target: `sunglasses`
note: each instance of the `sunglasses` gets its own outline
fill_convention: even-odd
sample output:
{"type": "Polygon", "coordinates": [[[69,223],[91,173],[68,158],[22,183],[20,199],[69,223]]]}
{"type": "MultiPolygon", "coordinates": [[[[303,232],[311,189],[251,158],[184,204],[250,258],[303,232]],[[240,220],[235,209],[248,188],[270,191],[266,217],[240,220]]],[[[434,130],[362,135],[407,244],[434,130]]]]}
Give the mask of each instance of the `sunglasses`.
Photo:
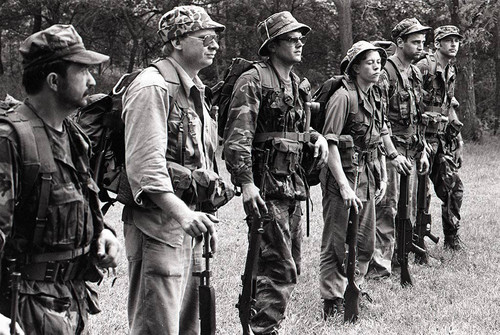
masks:
{"type": "Polygon", "coordinates": [[[209,34],[211,35],[199,36],[192,36],[188,35],[187,37],[197,39],[202,41],[204,47],[208,47],[214,40],[217,44],[219,41],[219,36],[216,34],[209,34]]]}
{"type": "Polygon", "coordinates": [[[278,39],[281,41],[285,41],[291,44],[295,44],[296,46],[300,42],[303,44],[307,43],[306,42],[306,38],[305,36],[301,36],[299,37],[288,37],[278,39]]]}

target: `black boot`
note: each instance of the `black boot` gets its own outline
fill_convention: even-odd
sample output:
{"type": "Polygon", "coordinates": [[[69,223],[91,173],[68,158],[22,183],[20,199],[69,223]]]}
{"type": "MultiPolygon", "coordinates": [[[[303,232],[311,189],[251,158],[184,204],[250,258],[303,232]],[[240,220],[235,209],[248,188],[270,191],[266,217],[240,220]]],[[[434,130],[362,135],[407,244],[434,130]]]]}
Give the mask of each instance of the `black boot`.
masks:
{"type": "Polygon", "coordinates": [[[456,251],[462,250],[464,247],[463,243],[460,238],[461,237],[457,234],[452,234],[454,235],[445,235],[444,246],[445,249],[456,251]]]}
{"type": "Polygon", "coordinates": [[[332,299],[324,299],[323,304],[323,319],[326,321],[328,317],[332,317],[338,314],[340,314],[344,312],[344,299],[342,298],[336,298],[332,299]]]}

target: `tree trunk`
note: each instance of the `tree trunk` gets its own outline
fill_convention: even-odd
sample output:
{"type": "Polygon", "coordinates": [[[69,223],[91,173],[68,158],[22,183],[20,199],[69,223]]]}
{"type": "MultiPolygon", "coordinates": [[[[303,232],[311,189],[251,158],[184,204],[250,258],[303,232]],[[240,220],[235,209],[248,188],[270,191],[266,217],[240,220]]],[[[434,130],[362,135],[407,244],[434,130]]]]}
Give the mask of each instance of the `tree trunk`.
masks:
{"type": "Polygon", "coordinates": [[[333,0],[337,8],[338,12],[339,20],[339,33],[341,48],[342,55],[345,55],[353,43],[352,30],[351,5],[351,0],[333,0]]]}
{"type": "MultiPolygon", "coordinates": [[[[464,124],[462,131],[463,138],[477,140],[481,140],[482,134],[481,124],[476,114],[475,90],[474,79],[474,55],[469,42],[464,39],[460,45],[460,49],[457,55],[457,66],[458,72],[457,76],[455,96],[460,103],[460,107],[457,111],[460,119],[464,124]]],[[[460,28],[461,32],[467,31],[464,26],[460,17],[460,0],[449,0],[449,7],[451,16],[452,24],[460,28]]]]}
{"type": "MultiPolygon", "coordinates": [[[[496,16],[497,20],[496,22],[494,34],[495,48],[495,64],[496,76],[495,93],[496,91],[495,100],[495,116],[496,120],[500,119],[500,9],[496,7],[496,16]]],[[[499,123],[497,121],[495,124],[499,123]]]]}
{"type": "MultiPolygon", "coordinates": [[[[2,58],[1,56],[0,59],[0,76],[4,74],[4,68],[2,58]]],[[[2,37],[3,31],[4,30],[0,29],[0,56],[2,55],[2,37]]]]}
{"type": "Polygon", "coordinates": [[[42,22],[42,6],[41,2],[35,5],[37,6],[34,8],[33,17],[33,28],[32,33],[35,33],[41,30],[42,22]]]}

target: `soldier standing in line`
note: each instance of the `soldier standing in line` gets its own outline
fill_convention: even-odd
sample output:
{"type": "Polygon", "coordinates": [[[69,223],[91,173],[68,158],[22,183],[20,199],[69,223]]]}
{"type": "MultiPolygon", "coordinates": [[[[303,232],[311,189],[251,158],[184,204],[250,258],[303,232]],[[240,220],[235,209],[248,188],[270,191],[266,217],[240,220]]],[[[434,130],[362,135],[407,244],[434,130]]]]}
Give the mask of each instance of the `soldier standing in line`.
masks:
{"type": "Polygon", "coordinates": [[[395,244],[395,220],[399,195],[399,174],[411,175],[410,204],[412,216],[416,216],[415,182],[413,181],[416,173],[426,173],[428,169],[428,159],[425,150],[425,139],[418,136],[418,124],[421,111],[422,87],[422,79],[420,71],[412,62],[422,56],[425,39],[425,33],[432,28],[421,25],[416,18],[401,20],[392,31],[392,38],[396,45],[396,52],[388,60],[380,78],[379,85],[385,93],[388,105],[386,118],[387,118],[392,140],[396,150],[392,151],[386,142],[387,154],[387,175],[388,179],[386,195],[376,207],[376,242],[374,254],[370,264],[371,276],[375,278],[389,276],[392,272],[392,261],[395,244]]]}
{"type": "MultiPolygon", "coordinates": [[[[436,194],[442,200],[442,222],[445,239],[444,247],[452,250],[461,250],[462,244],[458,232],[460,224],[460,211],[463,195],[463,184],[458,174],[458,170],[462,164],[463,154],[463,143],[460,131],[461,125],[455,110],[459,105],[454,96],[456,75],[456,67],[453,62],[458,52],[462,36],[456,26],[446,25],[437,28],[434,32],[434,44],[436,49],[434,53],[430,53],[416,64],[423,76],[423,93],[424,111],[430,115],[430,121],[426,129],[425,137],[430,149],[430,172],[426,182],[432,181],[436,194]],[[439,119],[441,115],[449,118],[446,128],[438,121],[432,123],[432,119],[439,119]]],[[[427,263],[426,257],[422,257],[419,261],[427,263]]],[[[429,193],[427,203],[431,202],[429,193]]]]}
{"type": "Polygon", "coordinates": [[[88,315],[99,312],[96,293],[85,281],[98,281],[103,277],[95,266],[104,268],[115,267],[120,245],[115,235],[104,223],[97,196],[98,188],[93,180],[89,166],[90,144],[87,137],[68,116],[87,104],[88,94],[96,82],[89,71],[89,66],[100,64],[108,60],[108,56],[85,49],[82,39],[72,26],[57,24],[30,36],[19,46],[23,60],[23,84],[28,97],[21,105],[8,111],[2,111],[0,118],[0,178],[2,185],[0,192],[0,252],[2,264],[0,294],[0,334],[9,334],[9,315],[11,305],[10,282],[9,274],[17,271],[21,276],[19,292],[18,333],[37,334],[86,334],[88,330],[88,315]]]}
{"type": "MultiPolygon", "coordinates": [[[[292,71],[293,66],[302,60],[302,50],[309,27],[299,22],[287,11],[272,15],[259,24],[257,30],[262,43],[258,54],[269,58],[240,76],[235,84],[224,135],[224,151],[227,167],[232,176],[233,183],[242,188],[242,196],[248,224],[252,223],[252,216],[263,217],[264,225],[257,276],[256,311],[250,322],[253,334],[277,334],[292,292],[297,282],[297,277],[300,273],[300,265],[302,234],[301,222],[302,210],[299,202],[307,198],[306,186],[299,166],[303,143],[301,138],[304,134],[306,117],[304,110],[305,95],[309,94],[299,89],[300,80],[292,71]]],[[[310,140],[315,143],[315,156],[320,157],[320,166],[325,165],[328,153],[326,140],[317,132],[312,131],[310,140]]]]}

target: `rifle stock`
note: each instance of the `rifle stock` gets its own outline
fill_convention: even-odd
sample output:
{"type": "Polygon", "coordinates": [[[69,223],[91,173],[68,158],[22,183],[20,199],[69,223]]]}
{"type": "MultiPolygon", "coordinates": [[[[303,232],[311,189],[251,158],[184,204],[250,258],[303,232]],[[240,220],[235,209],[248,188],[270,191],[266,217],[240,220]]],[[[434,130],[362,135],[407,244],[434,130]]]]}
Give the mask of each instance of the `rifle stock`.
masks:
{"type": "Polygon", "coordinates": [[[15,267],[16,259],[8,259],[9,266],[10,280],[11,296],[10,325],[10,334],[13,335],[17,334],[16,327],[16,322],[18,315],[19,291],[21,275],[20,273],[15,271],[15,267]]]}
{"type": "Polygon", "coordinates": [[[427,237],[433,241],[436,245],[439,241],[439,237],[432,234],[431,229],[432,219],[431,221],[431,216],[429,213],[429,204],[427,200],[427,175],[419,175],[418,178],[417,201],[417,212],[416,225],[417,245],[425,249],[424,237],[427,237]]]}
{"type": "Polygon", "coordinates": [[[344,295],[345,306],[344,317],[344,322],[354,322],[357,320],[359,313],[359,303],[361,290],[355,281],[355,271],[356,255],[357,237],[359,222],[359,214],[355,213],[355,209],[351,207],[349,215],[347,238],[346,240],[348,244],[348,254],[346,274],[348,282],[344,295]]]}
{"type": "Polygon", "coordinates": [[[400,193],[396,218],[397,251],[397,258],[401,268],[401,286],[404,287],[413,285],[413,281],[410,274],[408,266],[408,256],[410,252],[423,256],[425,255],[425,250],[418,246],[413,241],[413,229],[409,213],[409,203],[410,179],[408,175],[400,174],[400,193]]]}
{"type": "Polygon", "coordinates": [[[216,329],[216,316],[215,295],[215,291],[210,282],[211,273],[210,266],[210,259],[213,255],[210,249],[210,236],[208,232],[204,234],[204,248],[202,256],[205,258],[205,270],[201,272],[195,272],[193,275],[200,277],[199,296],[199,304],[200,332],[201,335],[215,335],[216,329]]]}
{"type": "Polygon", "coordinates": [[[256,312],[255,308],[256,280],[256,276],[258,260],[262,235],[264,231],[263,226],[263,218],[254,216],[250,228],[250,238],[244,273],[242,277],[242,292],[239,296],[238,302],[236,306],[239,311],[239,316],[243,331],[243,335],[248,335],[252,334],[250,328],[250,319],[256,312]]]}

